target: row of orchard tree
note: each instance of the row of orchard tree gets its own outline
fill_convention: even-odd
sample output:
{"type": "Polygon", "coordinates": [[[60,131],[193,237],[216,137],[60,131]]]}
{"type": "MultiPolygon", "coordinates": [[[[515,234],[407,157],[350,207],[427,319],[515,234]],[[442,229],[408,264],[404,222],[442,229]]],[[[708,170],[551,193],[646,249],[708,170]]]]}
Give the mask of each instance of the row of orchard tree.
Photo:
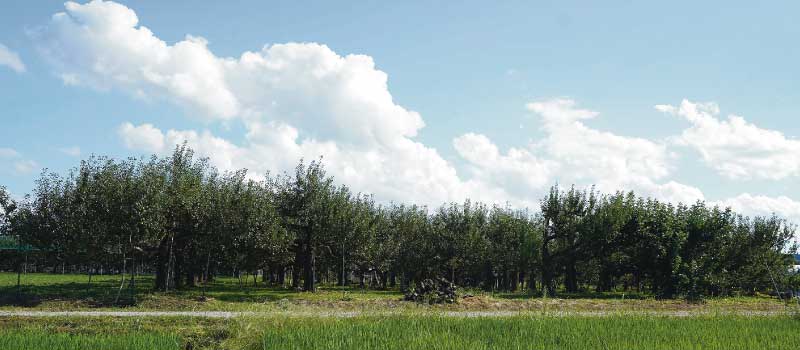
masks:
{"type": "MultiPolygon", "coordinates": [[[[183,145],[169,157],[119,160],[92,156],[66,175],[42,174],[32,195],[16,202],[0,189],[0,233],[36,248],[34,262],[39,267],[91,273],[110,272],[128,274],[128,285],[134,286],[137,273],[155,274],[155,289],[163,290],[193,286],[222,274],[243,276],[261,271],[262,281],[313,291],[317,283],[357,284],[376,288],[403,287],[426,278],[443,277],[461,286],[513,291],[521,288],[553,295],[560,292],[635,290],[666,298],[678,296],[725,295],[770,290],[786,282],[794,227],[775,217],[744,218],[728,209],[707,206],[703,203],[674,205],[625,193],[605,195],[592,191],[552,189],[534,212],[476,203],[448,204],[435,209],[410,205],[379,205],[368,195],[356,194],[327,175],[321,162],[300,163],[294,172],[257,181],[248,178],[245,171],[221,173],[183,145]]],[[[15,268],[10,258],[0,268],[15,268]]]]}

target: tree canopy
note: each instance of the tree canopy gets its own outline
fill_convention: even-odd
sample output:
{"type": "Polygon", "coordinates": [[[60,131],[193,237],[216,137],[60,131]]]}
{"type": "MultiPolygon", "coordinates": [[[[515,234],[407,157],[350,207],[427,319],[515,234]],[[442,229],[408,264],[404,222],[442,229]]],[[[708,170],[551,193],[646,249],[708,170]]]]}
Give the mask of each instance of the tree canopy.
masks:
{"type": "MultiPolygon", "coordinates": [[[[155,274],[157,290],[190,287],[222,274],[262,276],[263,282],[313,291],[318,283],[359,284],[366,288],[404,287],[427,278],[446,278],[460,286],[511,291],[521,288],[549,295],[593,291],[635,290],[660,297],[724,295],[772,290],[776,283],[785,283],[792,263],[794,226],[775,216],[750,218],[703,202],[672,204],[626,192],[603,194],[591,189],[552,187],[538,208],[515,208],[469,201],[430,208],[397,203],[383,204],[367,194],[355,193],[326,173],[322,160],[299,162],[293,174],[266,175],[261,181],[249,177],[246,170],[221,173],[184,144],[167,157],[116,159],[92,156],[64,175],[43,172],[30,196],[16,202],[0,187],[0,233],[38,249],[31,263],[39,267],[84,272],[111,271],[130,274],[131,285],[137,272],[155,274]]],[[[0,268],[12,269],[9,258],[0,268]]]]}

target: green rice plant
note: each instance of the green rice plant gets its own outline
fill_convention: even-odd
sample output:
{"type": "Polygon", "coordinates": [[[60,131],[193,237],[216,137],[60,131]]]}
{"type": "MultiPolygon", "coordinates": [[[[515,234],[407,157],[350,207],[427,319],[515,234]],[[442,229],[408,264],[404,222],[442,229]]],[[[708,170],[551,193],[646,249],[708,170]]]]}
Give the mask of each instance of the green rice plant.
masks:
{"type": "Polygon", "coordinates": [[[721,316],[697,317],[620,316],[590,317],[571,316],[566,317],[457,318],[437,317],[367,317],[348,319],[276,319],[264,321],[262,335],[250,339],[247,349],[374,349],[388,350],[413,349],[615,349],[787,349],[800,347],[800,321],[787,317],[743,317],[721,316]]]}
{"type": "Polygon", "coordinates": [[[54,333],[39,331],[23,331],[19,332],[3,331],[0,335],[0,349],[9,350],[141,350],[175,350],[180,349],[180,340],[177,336],[168,334],[154,333],[108,334],[82,334],[54,333]]]}

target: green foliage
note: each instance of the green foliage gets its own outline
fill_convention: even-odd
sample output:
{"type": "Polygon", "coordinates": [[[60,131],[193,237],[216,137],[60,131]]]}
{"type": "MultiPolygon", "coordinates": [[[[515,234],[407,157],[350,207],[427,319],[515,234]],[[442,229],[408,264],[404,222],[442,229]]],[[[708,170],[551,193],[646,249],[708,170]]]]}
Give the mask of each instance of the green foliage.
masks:
{"type": "MultiPolygon", "coordinates": [[[[474,202],[449,203],[433,209],[401,204],[379,204],[369,195],[354,193],[327,174],[322,161],[300,162],[293,173],[254,179],[244,170],[221,173],[183,144],[168,157],[118,160],[93,156],[65,175],[43,172],[32,195],[17,203],[0,187],[0,232],[38,250],[30,252],[26,265],[38,271],[122,274],[116,300],[124,290],[135,297],[137,274],[155,274],[154,290],[167,291],[206,284],[218,276],[232,275],[242,284],[251,276],[262,276],[261,282],[315,292],[320,281],[346,286],[357,282],[360,288],[388,289],[428,279],[445,278],[459,286],[494,291],[540,291],[544,294],[629,291],[665,298],[683,297],[699,300],[706,296],[752,294],[785,289],[791,285],[789,270],[795,227],[776,217],[745,218],[727,209],[711,207],[700,201],[691,205],[665,203],[623,192],[606,195],[590,190],[552,188],[536,212],[474,202]]],[[[0,265],[0,269],[19,269],[23,260],[19,254],[0,265]]]]}

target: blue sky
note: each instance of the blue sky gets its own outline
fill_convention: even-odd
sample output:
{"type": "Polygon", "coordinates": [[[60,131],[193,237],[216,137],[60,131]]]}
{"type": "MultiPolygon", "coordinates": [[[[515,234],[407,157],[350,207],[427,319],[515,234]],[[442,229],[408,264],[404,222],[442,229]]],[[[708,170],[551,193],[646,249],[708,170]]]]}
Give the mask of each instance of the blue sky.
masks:
{"type": "Polygon", "coordinates": [[[91,153],[117,156],[168,153],[170,143],[186,140],[222,169],[249,167],[253,176],[286,170],[300,157],[313,158],[323,154],[333,175],[358,190],[374,193],[378,199],[432,204],[469,197],[483,200],[533,206],[552,183],[597,184],[603,190],[629,189],[670,201],[702,199],[753,214],[774,212],[800,221],[800,130],[799,47],[798,3],[790,1],[731,4],[727,2],[543,2],[420,2],[299,2],[230,1],[224,2],[136,1],[66,5],[59,1],[10,1],[0,13],[0,182],[17,195],[29,192],[41,167],[63,172],[91,153]]]}

